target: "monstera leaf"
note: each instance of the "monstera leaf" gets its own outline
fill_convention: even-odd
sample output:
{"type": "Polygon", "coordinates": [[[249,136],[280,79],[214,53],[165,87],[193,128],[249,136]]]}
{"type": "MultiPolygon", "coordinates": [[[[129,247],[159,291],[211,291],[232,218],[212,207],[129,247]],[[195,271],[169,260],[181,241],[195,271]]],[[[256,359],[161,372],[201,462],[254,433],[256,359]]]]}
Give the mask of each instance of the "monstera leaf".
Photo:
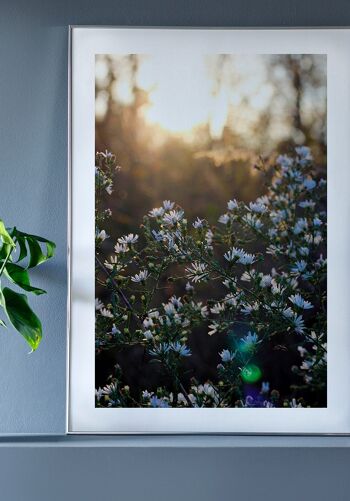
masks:
{"type": "MultiPolygon", "coordinates": [[[[22,232],[15,228],[10,229],[6,228],[2,220],[0,220],[0,238],[1,242],[0,253],[0,280],[7,279],[10,283],[26,292],[32,293],[36,295],[44,294],[46,291],[40,288],[31,285],[30,276],[31,269],[43,263],[54,256],[55,246],[53,242],[38,236],[22,232]]],[[[0,287],[0,306],[5,314],[10,324],[21,334],[33,351],[35,351],[39,345],[42,338],[42,326],[40,320],[30,307],[26,294],[20,293],[7,286],[4,287],[1,282],[0,287]]],[[[5,320],[0,319],[0,326],[6,326],[5,320]]]]}
{"type": "Polygon", "coordinates": [[[34,352],[37,348],[42,338],[42,326],[40,320],[30,308],[26,295],[18,293],[6,287],[2,291],[1,303],[12,325],[25,339],[34,352]]]}

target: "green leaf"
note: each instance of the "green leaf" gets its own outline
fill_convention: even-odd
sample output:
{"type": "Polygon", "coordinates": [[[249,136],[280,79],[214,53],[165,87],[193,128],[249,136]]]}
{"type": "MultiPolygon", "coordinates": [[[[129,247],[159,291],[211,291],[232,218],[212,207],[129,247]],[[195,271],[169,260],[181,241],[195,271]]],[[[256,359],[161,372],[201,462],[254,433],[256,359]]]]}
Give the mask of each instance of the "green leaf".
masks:
{"type": "Polygon", "coordinates": [[[4,288],[1,293],[1,303],[11,323],[14,327],[25,339],[34,352],[39,345],[42,338],[42,326],[40,321],[28,304],[27,298],[24,294],[20,294],[8,288],[4,288]]]}
{"type": "Polygon", "coordinates": [[[30,259],[29,263],[28,268],[32,268],[42,263],[47,259],[45,255],[43,253],[40,246],[36,240],[29,238],[27,238],[27,243],[29,248],[30,254],[30,259]]]}
{"type": "Polygon", "coordinates": [[[4,244],[10,245],[11,247],[15,247],[15,243],[6,229],[4,224],[2,220],[0,218],[0,236],[4,244]]]}
{"type": "Polygon", "coordinates": [[[9,280],[28,292],[32,292],[37,295],[46,293],[46,291],[42,289],[31,286],[29,276],[27,270],[16,264],[12,263],[7,263],[4,271],[6,276],[9,280]]]}
{"type": "Polygon", "coordinates": [[[25,258],[28,255],[27,246],[29,251],[30,256],[29,261],[28,268],[32,268],[41,264],[54,256],[56,246],[53,242],[41,237],[35,235],[24,233],[20,231],[15,228],[14,233],[18,241],[20,249],[20,253],[17,262],[18,262],[25,258]],[[41,244],[43,244],[45,251],[43,252],[41,244]]]}
{"type": "Polygon", "coordinates": [[[19,246],[20,252],[17,261],[18,262],[24,259],[27,255],[28,254],[27,249],[26,242],[25,238],[21,236],[17,236],[17,241],[19,246]]]}
{"type": "Polygon", "coordinates": [[[13,247],[12,245],[3,243],[3,244],[0,249],[0,259],[1,261],[5,260],[10,253],[11,249],[13,249],[13,247]]]}

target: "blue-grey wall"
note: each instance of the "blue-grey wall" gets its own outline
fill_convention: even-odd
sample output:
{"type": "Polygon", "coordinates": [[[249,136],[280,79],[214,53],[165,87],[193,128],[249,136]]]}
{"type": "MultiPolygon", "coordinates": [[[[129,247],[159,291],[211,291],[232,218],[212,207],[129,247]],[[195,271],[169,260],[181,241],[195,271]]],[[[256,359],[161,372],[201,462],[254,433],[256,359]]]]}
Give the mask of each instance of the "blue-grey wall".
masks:
{"type": "MultiPolygon", "coordinates": [[[[39,272],[37,283],[48,290],[48,295],[32,302],[43,320],[44,339],[38,351],[29,356],[27,347],[17,334],[9,330],[1,332],[0,367],[0,434],[63,434],[65,430],[66,286],[67,158],[67,48],[68,24],[120,25],[267,26],[324,26],[350,24],[350,2],[346,0],[293,0],[63,0],[0,0],[0,126],[1,216],[8,225],[15,225],[27,231],[44,235],[58,243],[57,258],[39,272]]],[[[46,447],[24,448],[17,442],[16,447],[4,446],[0,448],[1,499],[5,501],[27,500],[85,499],[137,499],[176,499],[180,497],[202,500],[224,498],[233,493],[238,500],[259,499],[348,499],[349,478],[347,465],[350,455],[348,448],[326,449],[241,449],[233,447],[224,449],[149,448],[110,448],[106,449],[46,447]],[[42,482],[30,480],[43,467],[42,482]],[[80,494],[73,498],[73,490],[80,488],[80,494]]]]}
{"type": "Polygon", "coordinates": [[[177,501],[328,501],[349,501],[348,465],[344,459],[343,450],[337,449],[241,449],[174,449],[94,448],[24,449],[20,450],[11,448],[3,449],[6,460],[1,469],[1,500],[8,501],[177,501]],[[33,470],[42,472],[40,479],[33,477],[33,470]],[[18,473],[14,482],[14,472],[18,473]]]}

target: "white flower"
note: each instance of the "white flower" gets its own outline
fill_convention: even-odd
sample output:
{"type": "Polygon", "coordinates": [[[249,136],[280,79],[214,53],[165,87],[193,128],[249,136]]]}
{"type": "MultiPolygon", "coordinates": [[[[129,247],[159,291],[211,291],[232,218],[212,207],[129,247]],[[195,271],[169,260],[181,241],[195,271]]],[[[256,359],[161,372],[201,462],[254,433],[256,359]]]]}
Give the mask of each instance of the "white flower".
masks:
{"type": "Polygon", "coordinates": [[[117,256],[111,256],[109,262],[107,261],[104,262],[104,265],[107,269],[112,270],[113,270],[116,265],[118,264],[118,260],[117,256]]]}
{"type": "Polygon", "coordinates": [[[115,383],[111,383],[110,385],[106,385],[102,390],[102,394],[107,395],[109,395],[117,390],[117,384],[115,383]]]}
{"type": "Polygon", "coordinates": [[[217,400],[217,393],[215,389],[211,384],[207,383],[206,382],[203,386],[203,391],[205,395],[209,396],[215,400],[216,398],[217,400]]]}
{"type": "Polygon", "coordinates": [[[323,267],[326,266],[327,262],[327,259],[324,259],[322,253],[315,263],[315,268],[317,268],[318,269],[323,267]]]}
{"type": "Polygon", "coordinates": [[[300,294],[297,294],[290,296],[289,299],[293,304],[300,308],[305,309],[309,309],[313,308],[313,306],[309,301],[305,301],[300,294]]]}
{"type": "Polygon", "coordinates": [[[101,300],[97,298],[95,298],[95,310],[101,310],[104,306],[103,302],[99,301],[101,300]]]}
{"type": "Polygon", "coordinates": [[[150,350],[149,349],[149,354],[154,356],[163,355],[169,352],[170,348],[170,345],[167,343],[161,343],[161,344],[155,347],[154,349],[150,350]]]}
{"type": "Polygon", "coordinates": [[[192,262],[192,268],[186,268],[187,275],[192,281],[193,282],[199,282],[208,278],[207,266],[203,263],[198,262],[194,262],[193,264],[192,262]]]}
{"type": "Polygon", "coordinates": [[[315,202],[311,200],[305,200],[301,202],[300,201],[299,206],[302,208],[308,208],[313,209],[315,206],[315,202]]]}
{"type": "Polygon", "coordinates": [[[293,267],[291,268],[291,272],[294,273],[298,273],[298,274],[303,272],[304,271],[305,271],[307,264],[304,260],[300,260],[300,261],[295,262],[293,267]]]}
{"type": "Polygon", "coordinates": [[[274,279],[272,279],[271,284],[271,290],[272,294],[276,295],[280,295],[284,292],[285,288],[274,279]]]}
{"type": "Polygon", "coordinates": [[[312,159],[310,148],[305,146],[298,146],[300,147],[296,147],[295,150],[298,156],[302,159],[311,161],[312,159]]]}
{"type": "Polygon", "coordinates": [[[319,217],[315,216],[313,220],[313,225],[317,227],[321,226],[323,223],[319,217]]]}
{"type": "Polygon", "coordinates": [[[154,325],[152,318],[151,318],[148,317],[143,320],[143,325],[147,330],[149,327],[153,327],[154,325]]]}
{"type": "Polygon", "coordinates": [[[170,226],[174,225],[179,222],[183,218],[184,214],[184,212],[183,210],[175,211],[177,210],[172,210],[168,213],[167,213],[164,215],[162,220],[165,225],[170,226]]]}
{"type": "Polygon", "coordinates": [[[293,164],[293,159],[289,157],[286,155],[281,155],[276,159],[277,164],[281,165],[282,167],[287,168],[291,167],[293,164]]]}
{"type": "Polygon", "coordinates": [[[250,212],[243,217],[243,221],[244,221],[252,228],[258,230],[262,228],[263,227],[263,223],[259,220],[261,219],[256,218],[256,216],[251,214],[250,212]]]}
{"type": "Polygon", "coordinates": [[[121,334],[120,330],[114,325],[116,324],[113,324],[111,332],[111,334],[115,336],[116,335],[117,335],[121,334]]]}
{"type": "Polygon", "coordinates": [[[299,254],[303,256],[308,256],[309,254],[309,248],[307,247],[299,247],[298,250],[299,254]]]}
{"type": "Polygon", "coordinates": [[[129,250],[129,247],[125,244],[116,243],[116,246],[115,244],[114,249],[116,254],[125,253],[129,250]]]}
{"type": "Polygon", "coordinates": [[[315,181],[312,179],[305,179],[303,184],[306,189],[310,191],[313,190],[316,186],[316,181],[315,181]]]}
{"type": "Polygon", "coordinates": [[[145,282],[149,276],[149,272],[147,270],[143,270],[136,274],[132,277],[131,276],[131,281],[136,283],[145,282]]]}
{"type": "Polygon", "coordinates": [[[107,185],[106,185],[105,189],[109,196],[110,195],[111,195],[113,191],[113,183],[111,182],[107,185]]]}
{"type": "Polygon", "coordinates": [[[192,391],[199,395],[203,394],[213,399],[215,403],[218,403],[218,394],[214,387],[211,384],[207,383],[203,384],[205,385],[200,385],[196,387],[194,386],[191,387],[192,391]]]}
{"type": "Polygon", "coordinates": [[[198,216],[196,220],[193,224],[193,227],[196,229],[203,228],[204,224],[205,224],[205,220],[204,219],[200,219],[198,216]]]}
{"type": "Polygon", "coordinates": [[[144,390],[143,392],[142,390],[142,398],[146,399],[150,399],[153,394],[154,393],[150,393],[148,390],[144,390]]]}
{"type": "Polygon", "coordinates": [[[146,330],[145,332],[144,330],[144,334],[143,332],[145,338],[148,340],[154,339],[153,338],[153,336],[151,331],[150,330],[146,330]]]}
{"type": "Polygon", "coordinates": [[[148,213],[149,217],[154,218],[163,216],[164,212],[164,210],[161,206],[160,208],[154,208],[148,213]]]}
{"type": "Polygon", "coordinates": [[[297,316],[299,315],[295,314],[293,320],[294,328],[295,332],[299,334],[303,334],[305,328],[304,321],[302,317],[303,316],[297,316]]]}
{"type": "Polygon", "coordinates": [[[217,303],[209,310],[214,314],[218,314],[222,313],[225,309],[225,305],[222,303],[217,303]]]}
{"type": "Polygon", "coordinates": [[[224,214],[219,217],[218,222],[222,224],[227,225],[230,220],[230,216],[228,214],[224,214]]]}
{"type": "Polygon", "coordinates": [[[250,350],[256,345],[262,342],[262,341],[258,339],[258,337],[257,333],[249,331],[245,337],[241,338],[241,340],[245,348],[250,350]]]}
{"type": "Polygon", "coordinates": [[[183,305],[181,299],[182,298],[178,298],[174,295],[169,299],[170,303],[172,303],[177,309],[181,309],[183,305]]]}
{"type": "Polygon", "coordinates": [[[234,198],[233,200],[229,200],[227,204],[228,211],[229,210],[233,210],[237,208],[238,208],[238,204],[236,200],[234,198]]]}
{"type": "Polygon", "coordinates": [[[125,245],[130,244],[136,243],[139,237],[138,236],[138,235],[130,233],[130,234],[122,236],[123,237],[118,238],[118,242],[125,245]]]}
{"type": "Polygon", "coordinates": [[[249,206],[250,210],[256,213],[261,214],[265,213],[267,211],[267,207],[263,204],[255,202],[250,202],[249,206]]]}
{"type": "Polygon", "coordinates": [[[157,232],[156,230],[152,230],[152,234],[154,238],[157,242],[160,242],[165,240],[165,235],[163,231],[161,231],[157,232]]]}
{"type": "Polygon", "coordinates": [[[274,224],[277,224],[285,220],[287,216],[287,214],[285,210],[275,210],[277,211],[272,211],[270,214],[270,218],[274,224]]]}
{"type": "Polygon", "coordinates": [[[180,342],[170,343],[170,349],[175,352],[179,354],[180,356],[187,357],[191,355],[191,351],[190,350],[187,346],[180,343],[180,342]]]}
{"type": "Polygon", "coordinates": [[[241,281],[247,282],[251,282],[255,275],[255,270],[253,269],[249,270],[251,271],[245,270],[241,277],[241,281]]]}
{"type": "Polygon", "coordinates": [[[221,353],[218,354],[220,355],[222,362],[224,362],[225,363],[234,360],[236,353],[231,351],[227,349],[223,349],[221,353]]]}
{"type": "Polygon", "coordinates": [[[210,324],[209,327],[208,335],[211,336],[217,332],[220,326],[221,325],[217,322],[214,322],[210,324]]]}
{"type": "Polygon", "coordinates": [[[100,387],[97,389],[95,389],[95,396],[97,400],[97,401],[101,401],[100,400],[103,395],[104,394],[102,389],[100,387]]]}
{"type": "Polygon", "coordinates": [[[224,258],[228,261],[230,262],[234,261],[238,261],[245,253],[243,249],[239,249],[235,247],[234,247],[224,254],[224,258]]]}
{"type": "Polygon", "coordinates": [[[101,315],[107,318],[113,318],[113,314],[107,309],[106,308],[102,308],[100,311],[101,315]]]}
{"type": "Polygon", "coordinates": [[[163,202],[163,206],[165,210],[169,210],[173,209],[174,205],[174,202],[172,202],[169,200],[164,200],[163,202]]]}
{"type": "MultiPolygon", "coordinates": [[[[302,176],[301,171],[296,168],[292,169],[287,172],[285,172],[285,177],[287,177],[289,176],[290,178],[298,183],[300,183],[302,180],[302,176]]],[[[294,184],[291,183],[289,187],[290,189],[294,190],[297,188],[297,184],[294,183],[294,184]]]]}
{"type": "Polygon", "coordinates": [[[206,318],[208,315],[208,307],[206,306],[202,306],[202,302],[194,303],[192,300],[191,304],[192,308],[197,312],[199,312],[202,318],[206,318]]]}
{"type": "Polygon", "coordinates": [[[308,354],[307,350],[303,347],[302,346],[298,346],[297,348],[301,357],[303,358],[308,354]]]}
{"type": "Polygon", "coordinates": [[[228,261],[231,262],[235,261],[245,265],[252,264],[256,261],[256,257],[252,254],[245,253],[244,249],[239,249],[234,247],[224,254],[224,258],[228,261]]]}
{"type": "Polygon", "coordinates": [[[249,265],[253,264],[256,260],[256,257],[252,254],[245,253],[244,255],[240,257],[239,262],[244,265],[249,265]]]}
{"type": "Polygon", "coordinates": [[[229,289],[233,288],[232,287],[236,288],[237,282],[236,284],[236,279],[232,278],[228,279],[226,279],[222,282],[225,287],[229,289]]]}
{"type": "Polygon", "coordinates": [[[177,398],[179,404],[182,404],[186,406],[188,405],[188,403],[186,399],[183,394],[184,393],[178,393],[177,398]]]}
{"type": "Polygon", "coordinates": [[[323,240],[323,238],[321,234],[322,233],[317,233],[314,237],[314,243],[315,245],[319,245],[323,240]]]}
{"type": "Polygon", "coordinates": [[[303,360],[303,361],[300,367],[303,370],[310,370],[312,368],[313,364],[314,363],[310,360],[303,360]]]}
{"type": "Polygon", "coordinates": [[[237,300],[238,298],[231,293],[230,293],[226,295],[224,299],[225,303],[231,306],[237,306],[237,300]]]}
{"type": "Polygon", "coordinates": [[[257,198],[256,201],[256,202],[264,205],[267,206],[269,205],[270,201],[267,195],[263,195],[263,196],[257,198]]]}
{"type": "Polygon", "coordinates": [[[302,408],[302,404],[300,402],[298,405],[295,398],[291,398],[293,399],[289,402],[290,407],[293,408],[302,408]]]}
{"type": "Polygon", "coordinates": [[[187,282],[185,288],[187,292],[191,292],[195,289],[194,288],[190,283],[191,282],[187,282]]]}
{"type": "Polygon", "coordinates": [[[259,303],[257,302],[252,303],[254,304],[249,304],[247,303],[242,305],[241,312],[246,315],[250,315],[253,311],[258,311],[259,309],[259,303]]]}
{"type": "Polygon", "coordinates": [[[264,275],[261,277],[260,286],[260,287],[265,288],[271,286],[272,279],[271,275],[267,274],[269,275],[264,275]]]}
{"type": "Polygon", "coordinates": [[[291,307],[287,307],[289,308],[285,308],[282,312],[282,314],[285,318],[289,319],[293,318],[294,314],[293,309],[292,311],[291,307]]]}
{"type": "Polygon", "coordinates": [[[109,234],[108,236],[105,230],[101,230],[97,235],[97,239],[103,241],[108,238],[109,238],[109,234]]]}
{"type": "Polygon", "coordinates": [[[169,406],[169,400],[167,397],[159,398],[157,396],[153,395],[150,400],[151,407],[156,408],[168,408],[169,406]]]}
{"type": "Polygon", "coordinates": [[[160,315],[158,310],[152,310],[154,311],[150,311],[148,314],[149,318],[159,318],[160,315]]]}
{"type": "Polygon", "coordinates": [[[211,229],[208,229],[205,235],[206,246],[209,247],[213,246],[212,245],[214,235],[211,229]]]}
{"type": "Polygon", "coordinates": [[[276,256],[282,252],[282,247],[279,245],[270,245],[266,250],[266,254],[271,254],[271,256],[276,256]]]}
{"type": "Polygon", "coordinates": [[[296,235],[297,235],[306,230],[307,230],[308,226],[307,220],[304,218],[300,218],[296,223],[293,229],[293,233],[296,235]]]}
{"type": "Polygon", "coordinates": [[[163,308],[167,316],[171,316],[175,315],[176,311],[174,304],[170,303],[164,304],[163,302],[163,308]]]}

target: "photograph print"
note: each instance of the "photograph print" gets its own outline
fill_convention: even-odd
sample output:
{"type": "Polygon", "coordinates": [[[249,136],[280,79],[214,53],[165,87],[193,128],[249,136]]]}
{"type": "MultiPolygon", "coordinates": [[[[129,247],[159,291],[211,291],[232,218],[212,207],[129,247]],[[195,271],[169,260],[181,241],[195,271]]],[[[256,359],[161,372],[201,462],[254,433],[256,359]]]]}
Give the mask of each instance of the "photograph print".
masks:
{"type": "Polygon", "coordinates": [[[322,408],[327,407],[327,85],[327,56],[320,54],[191,54],[191,50],[170,58],[165,54],[96,54],[95,66],[95,407],[100,408],[322,408]]]}

